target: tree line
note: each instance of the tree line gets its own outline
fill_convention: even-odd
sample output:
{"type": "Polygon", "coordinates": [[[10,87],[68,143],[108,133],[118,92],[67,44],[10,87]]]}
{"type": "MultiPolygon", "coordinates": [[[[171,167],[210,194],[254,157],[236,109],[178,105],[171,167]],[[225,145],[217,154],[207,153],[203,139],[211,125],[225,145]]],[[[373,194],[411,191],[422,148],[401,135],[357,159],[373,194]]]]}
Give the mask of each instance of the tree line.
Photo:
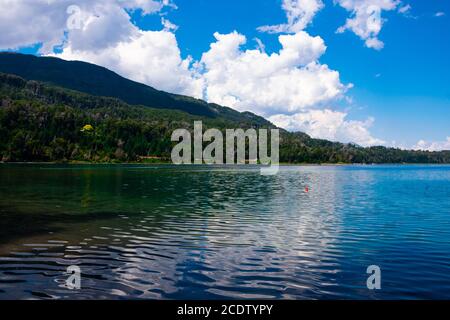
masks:
{"type": "MultiPolygon", "coordinates": [[[[223,130],[227,128],[275,128],[269,123],[261,122],[247,116],[229,118],[219,117],[197,116],[180,111],[129,105],[118,99],[94,96],[33,81],[28,81],[16,76],[0,73],[0,161],[81,161],[104,162],[159,161],[169,160],[174,143],[170,140],[173,130],[180,128],[193,129],[194,120],[202,120],[205,129],[216,128],[223,130]]],[[[364,148],[353,144],[346,144],[314,139],[303,133],[293,133],[281,130],[280,153],[280,161],[286,163],[450,163],[450,151],[437,152],[411,151],[381,147],[364,148]]]]}

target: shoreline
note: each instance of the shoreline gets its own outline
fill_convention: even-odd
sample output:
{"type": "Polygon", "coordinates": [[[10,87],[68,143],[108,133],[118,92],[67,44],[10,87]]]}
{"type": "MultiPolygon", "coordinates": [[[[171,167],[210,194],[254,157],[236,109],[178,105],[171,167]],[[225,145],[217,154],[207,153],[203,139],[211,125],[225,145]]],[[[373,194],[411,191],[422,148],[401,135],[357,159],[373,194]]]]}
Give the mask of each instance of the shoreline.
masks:
{"type": "MultiPolygon", "coordinates": [[[[13,165],[17,164],[28,165],[95,165],[101,166],[106,165],[140,165],[144,166],[149,165],[176,165],[170,162],[99,162],[79,161],[57,162],[42,162],[38,161],[34,162],[29,162],[25,161],[21,162],[6,162],[0,161],[0,165],[6,165],[10,164],[13,165]]],[[[409,166],[420,165],[424,166],[428,165],[433,166],[450,166],[450,163],[369,163],[371,164],[363,163],[280,163],[279,166],[286,166],[284,167],[293,166],[361,166],[409,166]]],[[[195,166],[225,166],[228,164],[215,164],[211,165],[205,164],[185,164],[179,166],[186,166],[190,165],[195,166]]],[[[262,166],[258,164],[255,164],[251,166],[262,166]]],[[[244,166],[240,165],[234,164],[234,166],[244,166]]]]}

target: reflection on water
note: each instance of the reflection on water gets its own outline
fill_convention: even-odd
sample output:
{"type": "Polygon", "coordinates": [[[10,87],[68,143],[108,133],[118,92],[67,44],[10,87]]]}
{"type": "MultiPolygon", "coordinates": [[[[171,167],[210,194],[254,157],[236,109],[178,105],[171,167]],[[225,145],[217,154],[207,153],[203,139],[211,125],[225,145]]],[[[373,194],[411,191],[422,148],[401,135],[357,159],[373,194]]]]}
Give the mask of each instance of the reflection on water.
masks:
{"type": "Polygon", "coordinates": [[[0,299],[23,298],[101,298],[200,299],[233,298],[336,299],[450,298],[450,166],[360,166],[338,167],[283,167],[277,176],[261,176],[257,167],[104,166],[10,165],[1,165],[0,173],[0,299]],[[369,291],[366,286],[366,267],[375,264],[382,269],[382,291],[369,291]],[[72,291],[65,288],[66,267],[77,264],[82,270],[81,291],[72,291]]]}

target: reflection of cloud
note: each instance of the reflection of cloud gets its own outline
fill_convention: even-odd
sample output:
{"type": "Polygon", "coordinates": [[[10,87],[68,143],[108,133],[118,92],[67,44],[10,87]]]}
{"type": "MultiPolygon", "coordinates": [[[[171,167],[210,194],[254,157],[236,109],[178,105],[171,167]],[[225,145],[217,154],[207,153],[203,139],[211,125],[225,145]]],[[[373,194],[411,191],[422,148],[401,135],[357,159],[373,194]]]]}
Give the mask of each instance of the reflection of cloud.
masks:
{"type": "Polygon", "coordinates": [[[273,298],[278,296],[269,293],[276,289],[281,290],[287,287],[297,287],[296,292],[286,293],[283,298],[301,297],[303,292],[311,289],[316,285],[325,283],[327,274],[337,272],[338,264],[327,263],[327,270],[321,270],[323,259],[332,248],[340,231],[340,223],[336,208],[340,201],[336,172],[331,171],[323,174],[315,169],[299,170],[298,168],[284,169],[278,175],[268,178],[259,177],[257,172],[238,172],[234,175],[211,174],[207,187],[213,195],[208,198],[215,198],[224,204],[224,208],[218,208],[205,216],[202,227],[208,248],[214,248],[213,252],[207,251],[203,256],[203,263],[213,271],[206,273],[209,278],[214,279],[215,283],[209,291],[220,296],[239,298],[273,298]],[[304,193],[304,188],[307,184],[313,191],[309,194],[304,193]],[[240,283],[238,292],[234,289],[238,281],[240,283]]]}
{"type": "MultiPolygon", "coordinates": [[[[55,183],[55,199],[67,193],[67,186],[78,195],[66,198],[66,206],[77,212],[82,206],[79,199],[83,196],[83,189],[74,187],[85,185],[89,179],[89,193],[92,200],[84,210],[91,212],[96,219],[85,216],[78,220],[64,223],[65,228],[51,235],[44,233],[39,237],[27,240],[37,246],[51,248],[51,240],[65,240],[39,256],[17,256],[15,262],[22,265],[25,271],[29,269],[28,257],[40,262],[47,275],[37,274],[33,286],[34,291],[56,296],[76,297],[73,292],[62,291],[52,280],[59,279],[66,265],[80,264],[83,272],[81,297],[112,298],[126,297],[145,298],[217,298],[221,297],[250,298],[299,298],[319,295],[324,286],[337,285],[335,273],[340,272],[342,253],[337,241],[342,235],[344,223],[341,210],[344,203],[342,176],[345,172],[336,168],[296,167],[284,167],[277,176],[260,176],[258,167],[200,167],[178,168],[167,170],[163,168],[151,169],[133,167],[129,169],[103,169],[91,172],[89,178],[82,172],[55,171],[55,181],[64,181],[64,188],[55,183]],[[304,186],[309,186],[310,192],[305,194],[304,186]],[[65,180],[60,177],[72,177],[65,180]]],[[[28,296],[29,283],[22,283],[16,289],[19,297],[28,296]]],[[[358,182],[371,184],[370,175],[358,172],[358,182]]],[[[38,180],[48,177],[48,172],[44,170],[38,180]]],[[[356,205],[362,199],[355,199],[351,205],[356,205]]],[[[55,200],[49,200],[46,206],[52,206],[55,200]]],[[[13,279],[21,279],[22,275],[17,273],[13,279]]]]}

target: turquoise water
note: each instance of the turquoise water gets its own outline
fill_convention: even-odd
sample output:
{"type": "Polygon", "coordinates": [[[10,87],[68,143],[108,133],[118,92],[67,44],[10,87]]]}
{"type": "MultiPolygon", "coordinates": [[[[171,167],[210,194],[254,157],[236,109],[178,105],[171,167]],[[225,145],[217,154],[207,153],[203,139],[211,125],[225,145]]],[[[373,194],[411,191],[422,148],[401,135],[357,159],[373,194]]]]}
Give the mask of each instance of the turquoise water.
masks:
{"type": "Polygon", "coordinates": [[[257,167],[161,166],[72,166],[36,165],[0,165],[0,299],[26,298],[47,299],[104,299],[208,299],[231,298],[325,299],[450,299],[450,166],[370,166],[282,167],[277,176],[261,176],[257,167]],[[81,269],[81,290],[71,290],[65,287],[66,267],[77,264],[81,269]],[[378,265],[381,269],[381,290],[369,290],[366,285],[368,265],[378,265]]]}

